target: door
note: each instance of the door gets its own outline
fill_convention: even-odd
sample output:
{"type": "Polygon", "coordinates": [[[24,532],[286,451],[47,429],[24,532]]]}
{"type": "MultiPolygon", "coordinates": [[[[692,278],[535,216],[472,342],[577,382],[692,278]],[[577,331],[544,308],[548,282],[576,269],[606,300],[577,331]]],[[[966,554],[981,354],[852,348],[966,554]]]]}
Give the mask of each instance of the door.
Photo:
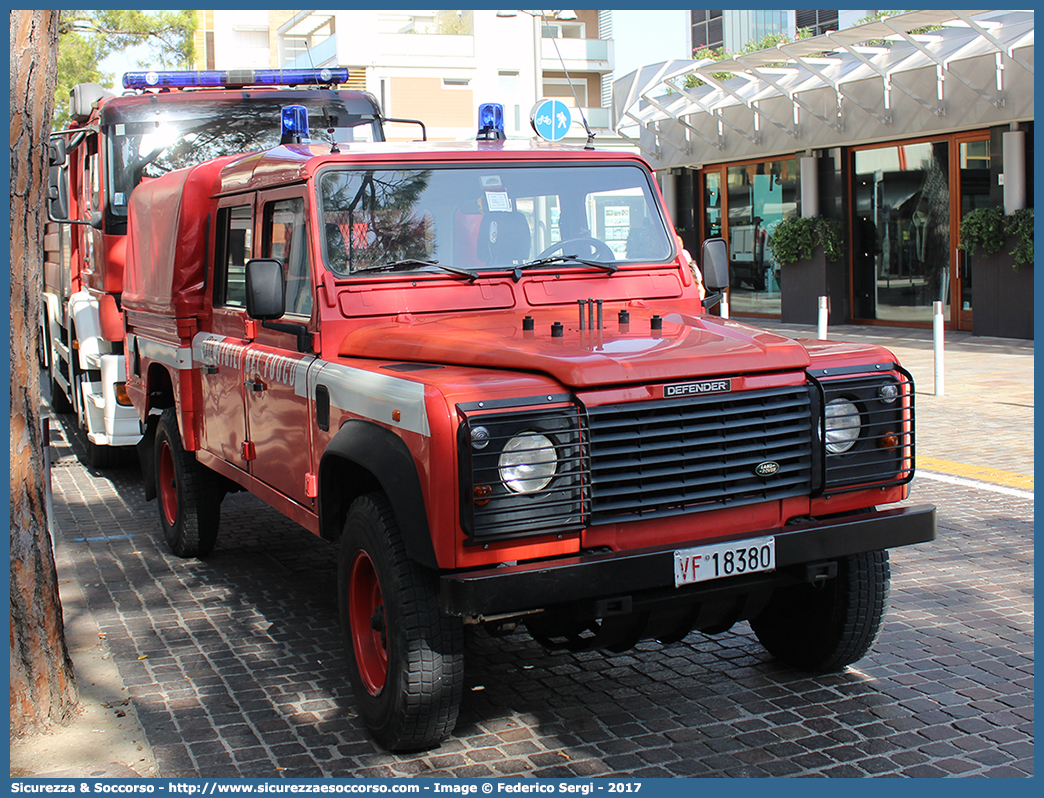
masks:
{"type": "MultiPolygon", "coordinates": [[[[726,201],[722,188],[724,184],[724,167],[704,168],[699,173],[699,182],[703,212],[700,219],[699,244],[711,238],[727,238],[728,232],[725,226],[727,215],[726,201]]],[[[720,316],[722,306],[716,305],[707,312],[720,316]]],[[[694,250],[694,254],[699,264],[699,250],[694,250]]],[[[729,297],[729,290],[726,286],[725,291],[729,297]]]]}
{"type": "MultiPolygon", "coordinates": [[[[956,217],[951,228],[955,231],[959,230],[960,221],[969,211],[990,206],[990,143],[987,132],[965,136],[958,136],[956,140],[957,150],[955,182],[959,199],[959,208],[955,208],[956,217]]],[[[971,331],[974,302],[973,282],[976,254],[961,250],[955,245],[953,249],[953,267],[952,296],[957,299],[953,303],[951,320],[956,329],[971,331]]]]}
{"type": "MultiPolygon", "coordinates": [[[[306,506],[311,506],[306,476],[312,472],[310,410],[306,386],[308,369],[316,367],[317,359],[311,352],[299,352],[296,333],[265,328],[259,321],[257,338],[248,349],[243,368],[251,474],[280,493],[306,506]]],[[[261,257],[274,258],[283,262],[286,282],[286,313],[278,322],[313,329],[314,285],[309,254],[310,249],[305,200],[298,190],[274,192],[261,198],[261,257]]]]}
{"type": "Polygon", "coordinates": [[[239,468],[247,471],[248,463],[245,457],[246,425],[242,368],[243,357],[249,343],[246,330],[245,289],[245,263],[252,257],[253,223],[252,197],[224,201],[217,214],[214,253],[213,319],[211,331],[198,333],[194,345],[202,365],[203,447],[239,468]]]}

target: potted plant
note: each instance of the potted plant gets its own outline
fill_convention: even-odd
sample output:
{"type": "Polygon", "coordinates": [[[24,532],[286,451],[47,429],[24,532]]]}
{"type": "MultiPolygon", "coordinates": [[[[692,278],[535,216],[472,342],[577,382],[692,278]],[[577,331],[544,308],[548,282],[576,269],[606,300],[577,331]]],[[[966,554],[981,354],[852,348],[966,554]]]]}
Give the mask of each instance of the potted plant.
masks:
{"type": "MultiPolygon", "coordinates": [[[[843,240],[840,221],[821,217],[790,217],[777,223],[771,231],[770,245],[774,259],[782,268],[781,281],[781,320],[788,323],[815,324],[818,319],[819,296],[833,297],[837,303],[843,303],[845,295],[844,276],[840,269],[827,269],[826,262],[840,261],[843,255],[843,240]]],[[[838,307],[839,315],[844,319],[843,307],[838,307]]]]}
{"type": "Polygon", "coordinates": [[[843,243],[840,223],[836,220],[819,217],[806,218],[802,217],[791,217],[778,222],[772,232],[771,246],[774,258],[779,265],[786,266],[803,259],[812,259],[815,247],[822,247],[827,260],[836,261],[841,259],[843,252],[843,243]]]}
{"type": "Polygon", "coordinates": [[[959,233],[959,248],[966,252],[972,252],[980,250],[987,255],[995,254],[1003,247],[1005,239],[1004,224],[1004,216],[1002,211],[999,207],[975,208],[966,214],[961,221],[959,233]]]}
{"type": "Polygon", "coordinates": [[[1033,268],[1021,268],[1033,265],[1033,208],[1019,210],[1006,217],[998,206],[971,210],[961,220],[958,246],[965,255],[964,268],[971,269],[974,276],[974,311],[972,317],[973,333],[977,335],[1033,339],[1033,268]]]}
{"type": "Polygon", "coordinates": [[[1025,265],[1032,265],[1034,261],[1034,208],[1023,208],[1006,217],[1004,221],[1004,229],[1006,234],[1014,239],[1015,247],[1010,253],[1014,258],[1014,268],[1025,265]]]}

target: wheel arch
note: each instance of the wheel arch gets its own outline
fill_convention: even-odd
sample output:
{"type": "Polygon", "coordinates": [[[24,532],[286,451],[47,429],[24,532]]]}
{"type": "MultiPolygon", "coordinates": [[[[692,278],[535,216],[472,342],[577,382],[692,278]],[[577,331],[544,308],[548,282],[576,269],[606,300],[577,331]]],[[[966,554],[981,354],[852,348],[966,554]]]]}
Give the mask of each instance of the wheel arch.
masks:
{"type": "Polygon", "coordinates": [[[387,496],[410,559],[425,567],[436,569],[438,565],[431,537],[419,476],[412,455],[405,443],[398,435],[372,422],[354,419],[346,422],[339,430],[322,455],[318,473],[318,512],[321,538],[334,541],[341,533],[348,510],[354,500],[364,494],[380,490],[387,496]]]}
{"type": "Polygon", "coordinates": [[[142,475],[143,485],[146,500],[150,501],[157,497],[157,488],[153,450],[155,442],[156,429],[159,416],[152,412],[176,406],[172,376],[166,366],[153,362],[148,365],[144,381],[145,393],[145,407],[138,415],[144,417],[143,434],[136,447],[142,475]]]}

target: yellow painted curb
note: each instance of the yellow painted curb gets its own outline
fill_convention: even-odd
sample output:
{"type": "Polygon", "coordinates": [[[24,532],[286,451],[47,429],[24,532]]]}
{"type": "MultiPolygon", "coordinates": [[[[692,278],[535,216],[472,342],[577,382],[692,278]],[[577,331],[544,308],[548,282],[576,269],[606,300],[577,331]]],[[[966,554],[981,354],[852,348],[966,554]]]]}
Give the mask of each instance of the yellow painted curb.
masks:
{"type": "Polygon", "coordinates": [[[917,468],[980,480],[1002,485],[1030,490],[1034,489],[1034,476],[985,467],[966,464],[928,457],[917,457],[917,468]]]}

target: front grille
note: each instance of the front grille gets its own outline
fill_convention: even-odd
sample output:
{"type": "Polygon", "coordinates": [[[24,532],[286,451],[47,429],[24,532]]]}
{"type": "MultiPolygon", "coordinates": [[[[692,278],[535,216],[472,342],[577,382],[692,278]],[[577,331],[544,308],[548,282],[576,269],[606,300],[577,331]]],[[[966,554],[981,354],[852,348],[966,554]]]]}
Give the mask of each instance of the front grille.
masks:
{"type": "Polygon", "coordinates": [[[592,479],[592,524],[642,517],[660,517],[810,494],[811,488],[813,423],[809,388],[798,386],[588,408],[592,479]]]}

